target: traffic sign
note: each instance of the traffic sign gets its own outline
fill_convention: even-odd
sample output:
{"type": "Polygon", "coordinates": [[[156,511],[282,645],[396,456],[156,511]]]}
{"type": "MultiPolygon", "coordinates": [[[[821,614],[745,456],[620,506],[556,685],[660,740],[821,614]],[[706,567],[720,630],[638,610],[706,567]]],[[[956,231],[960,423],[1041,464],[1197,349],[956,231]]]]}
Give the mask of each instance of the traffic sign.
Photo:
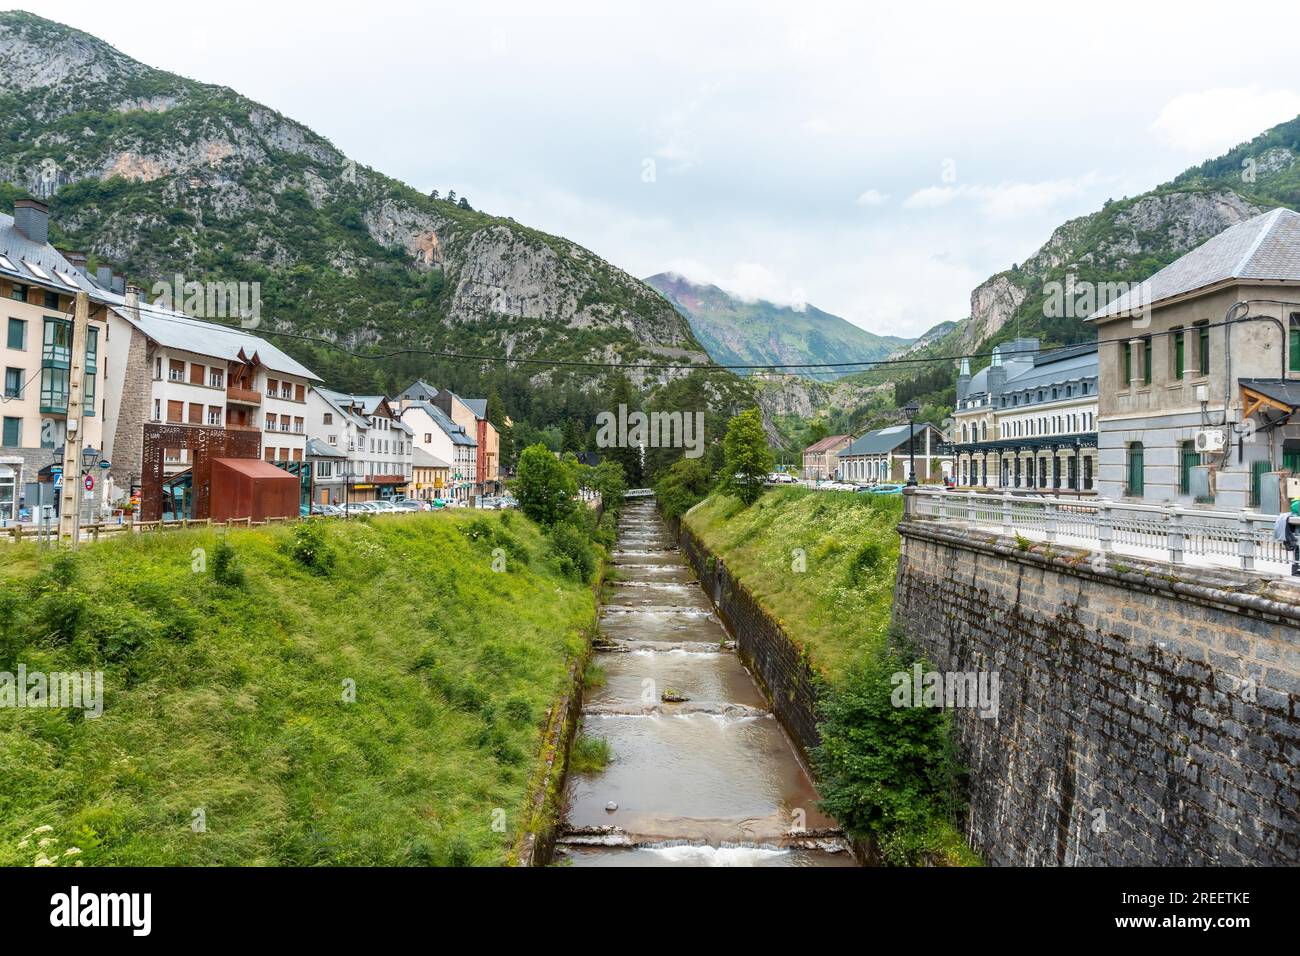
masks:
{"type": "Polygon", "coordinates": [[[111,465],[110,461],[106,460],[101,460],[99,463],[99,467],[102,469],[110,469],[111,465]]]}
{"type": "Polygon", "coordinates": [[[92,492],[95,484],[93,475],[87,474],[84,480],[84,487],[87,492],[92,492]]]}

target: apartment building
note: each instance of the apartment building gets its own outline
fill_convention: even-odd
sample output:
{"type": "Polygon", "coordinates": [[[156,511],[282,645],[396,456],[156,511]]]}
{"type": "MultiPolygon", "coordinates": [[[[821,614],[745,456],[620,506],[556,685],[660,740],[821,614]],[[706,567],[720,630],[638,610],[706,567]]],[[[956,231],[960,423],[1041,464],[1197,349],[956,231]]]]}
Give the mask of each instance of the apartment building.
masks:
{"type": "Polygon", "coordinates": [[[359,395],[316,388],[310,402],[310,427],[311,437],[347,455],[343,463],[346,496],[336,503],[365,501],[400,496],[412,479],[413,432],[410,426],[403,421],[394,405],[384,395],[359,395]]]}
{"type": "Polygon", "coordinates": [[[426,402],[439,408],[476,441],[473,493],[477,495],[497,493],[501,489],[499,432],[487,417],[487,399],[465,399],[448,389],[438,389],[419,379],[398,396],[403,405],[414,402],[426,402]]]}
{"type": "Polygon", "coordinates": [[[477,494],[477,442],[462,425],[457,424],[440,407],[424,401],[404,400],[401,415],[404,422],[412,429],[415,446],[450,465],[450,495],[444,496],[463,503],[477,494]]]}
{"type": "MultiPolygon", "coordinates": [[[[3,390],[0,394],[0,523],[35,518],[41,504],[57,505],[56,479],[62,463],[56,453],[64,444],[70,429],[80,428],[82,445],[104,450],[106,397],[103,380],[110,361],[105,354],[109,336],[106,293],[112,289],[112,274],[105,275],[103,289],[86,272],[86,256],[60,253],[48,242],[48,208],[37,200],[18,200],[12,216],[0,213],[0,333],[0,367],[3,371],[3,390]],[[75,295],[87,291],[92,298],[83,383],[83,410],[80,420],[72,424],[67,419],[75,295]]],[[[83,496],[83,514],[97,517],[106,499],[107,484],[96,468],[92,490],[83,496]]]]}

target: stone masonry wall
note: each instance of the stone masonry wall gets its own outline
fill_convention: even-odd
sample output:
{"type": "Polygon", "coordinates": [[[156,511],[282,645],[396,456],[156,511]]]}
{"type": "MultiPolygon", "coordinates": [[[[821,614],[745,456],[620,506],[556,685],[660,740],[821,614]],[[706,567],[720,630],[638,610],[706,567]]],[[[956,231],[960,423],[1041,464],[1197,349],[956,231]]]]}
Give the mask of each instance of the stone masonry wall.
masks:
{"type": "Polygon", "coordinates": [[[987,862],[1006,865],[1300,864],[1300,586],[1254,575],[1118,559],[1038,545],[1021,550],[1016,541],[913,518],[902,523],[894,618],[937,671],[998,671],[1000,687],[998,719],[982,719],[974,709],[954,710],[960,756],[970,771],[970,805],[965,836],[987,862]]]}
{"type": "Polygon", "coordinates": [[[775,714],[807,759],[808,752],[820,742],[816,718],[817,688],[813,672],[794,644],[745,588],[733,578],[721,560],[696,539],[685,525],[680,524],[678,534],[681,550],[730,633],[736,639],[738,652],[763,686],[775,714]]]}
{"type": "Polygon", "coordinates": [[[151,392],[151,377],[148,360],[148,341],[142,332],[127,325],[131,336],[125,365],[120,407],[113,437],[110,474],[121,494],[129,495],[133,483],[141,482],[144,439],[143,430],[150,412],[151,392]]]}

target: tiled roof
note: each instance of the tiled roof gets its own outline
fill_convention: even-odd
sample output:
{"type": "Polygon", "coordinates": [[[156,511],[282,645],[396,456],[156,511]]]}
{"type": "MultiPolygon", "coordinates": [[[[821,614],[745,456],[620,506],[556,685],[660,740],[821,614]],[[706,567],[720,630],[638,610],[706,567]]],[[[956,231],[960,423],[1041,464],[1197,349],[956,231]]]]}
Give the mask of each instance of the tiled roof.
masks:
{"type": "Polygon", "coordinates": [[[447,469],[451,467],[449,463],[445,462],[421,448],[417,446],[413,449],[412,458],[413,467],[418,468],[424,468],[447,469]]]}
{"type": "Polygon", "coordinates": [[[1226,229],[1156,273],[1137,287],[1092,314],[1090,320],[1102,319],[1126,314],[1161,301],[1231,280],[1270,280],[1300,282],[1300,214],[1288,209],[1278,208],[1226,229]]]}
{"type": "Polygon", "coordinates": [[[477,446],[476,440],[468,435],[462,427],[454,423],[450,417],[440,409],[428,402],[416,401],[408,404],[407,409],[418,409],[425,412],[451,439],[454,444],[477,446]]]}

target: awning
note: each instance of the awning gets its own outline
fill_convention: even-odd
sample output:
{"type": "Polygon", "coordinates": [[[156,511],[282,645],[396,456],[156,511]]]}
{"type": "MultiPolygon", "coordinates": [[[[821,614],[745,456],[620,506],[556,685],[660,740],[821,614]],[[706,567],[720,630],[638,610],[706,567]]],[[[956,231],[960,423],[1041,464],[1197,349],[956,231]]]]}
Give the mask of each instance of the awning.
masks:
{"type": "Polygon", "coordinates": [[[1247,418],[1266,409],[1270,409],[1288,415],[1300,407],[1300,381],[1281,379],[1240,379],[1239,383],[1242,393],[1243,417],[1247,418]]]}

